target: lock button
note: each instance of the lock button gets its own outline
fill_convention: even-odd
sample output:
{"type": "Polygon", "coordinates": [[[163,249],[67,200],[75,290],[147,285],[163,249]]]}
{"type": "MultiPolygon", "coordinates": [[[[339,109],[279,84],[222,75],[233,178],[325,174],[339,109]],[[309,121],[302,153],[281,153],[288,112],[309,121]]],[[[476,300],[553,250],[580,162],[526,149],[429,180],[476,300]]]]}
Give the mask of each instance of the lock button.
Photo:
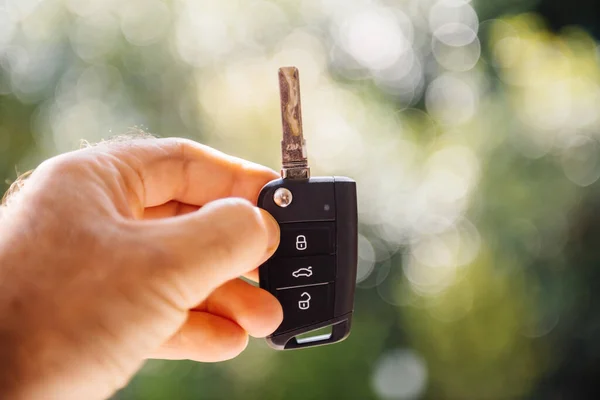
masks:
{"type": "Polygon", "coordinates": [[[280,225],[281,230],[280,245],[274,256],[293,257],[298,256],[327,255],[335,253],[335,222],[306,222],[304,223],[288,223],[280,225]]]}
{"type": "Polygon", "coordinates": [[[300,251],[306,250],[307,246],[306,236],[304,235],[298,235],[296,238],[296,249],[300,251]]]}

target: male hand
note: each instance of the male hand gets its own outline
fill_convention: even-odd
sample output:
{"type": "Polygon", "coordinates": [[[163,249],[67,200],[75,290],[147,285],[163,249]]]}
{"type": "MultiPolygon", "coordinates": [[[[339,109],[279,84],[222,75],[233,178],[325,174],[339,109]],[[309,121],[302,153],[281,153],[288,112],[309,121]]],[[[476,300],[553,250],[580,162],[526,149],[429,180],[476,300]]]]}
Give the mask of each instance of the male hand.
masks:
{"type": "Polygon", "coordinates": [[[282,321],[282,307],[271,294],[240,279],[241,275],[257,280],[257,267],[272,254],[279,242],[279,227],[272,217],[253,205],[262,186],[278,176],[273,170],[234,158],[188,140],[178,139],[142,139],[107,143],[55,157],[41,164],[1,211],[0,228],[0,397],[14,399],[82,399],[105,398],[124,385],[147,358],[190,359],[201,361],[220,361],[235,357],[247,346],[248,336],[263,337],[275,330],[282,321]]]}

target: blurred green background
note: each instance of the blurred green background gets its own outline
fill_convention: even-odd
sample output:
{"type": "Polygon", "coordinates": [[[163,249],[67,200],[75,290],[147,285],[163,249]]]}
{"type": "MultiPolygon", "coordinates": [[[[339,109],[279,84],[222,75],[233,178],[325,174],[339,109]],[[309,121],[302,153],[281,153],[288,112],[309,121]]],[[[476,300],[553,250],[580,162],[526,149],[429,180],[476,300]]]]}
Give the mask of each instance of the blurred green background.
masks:
{"type": "Polygon", "coordinates": [[[4,191],[16,177],[51,156],[78,148],[82,139],[95,142],[137,127],[162,136],[189,137],[235,155],[279,169],[280,124],[277,67],[295,64],[300,71],[305,132],[313,175],[347,175],[359,181],[360,264],[352,335],[342,344],[302,351],[277,352],[255,339],[238,359],[218,364],[151,360],[114,399],[591,399],[600,392],[597,376],[600,371],[600,222],[600,151],[598,145],[600,121],[600,5],[594,0],[472,0],[212,0],[0,0],[0,171],[4,191]]]}

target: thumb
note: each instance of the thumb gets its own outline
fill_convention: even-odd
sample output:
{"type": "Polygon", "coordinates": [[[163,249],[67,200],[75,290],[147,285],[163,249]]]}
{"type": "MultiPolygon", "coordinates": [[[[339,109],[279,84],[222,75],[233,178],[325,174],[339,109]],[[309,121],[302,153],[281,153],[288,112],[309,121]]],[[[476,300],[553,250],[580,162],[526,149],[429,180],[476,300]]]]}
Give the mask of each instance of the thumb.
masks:
{"type": "Polygon", "coordinates": [[[213,290],[227,281],[238,277],[254,269],[271,256],[278,246],[280,237],[278,224],[272,216],[265,211],[254,206],[249,201],[239,198],[227,198],[211,202],[195,212],[172,218],[150,221],[144,230],[144,235],[149,234],[150,245],[157,245],[167,252],[168,265],[161,266],[161,275],[165,289],[178,294],[174,301],[183,308],[191,308],[203,301],[213,290]]]}

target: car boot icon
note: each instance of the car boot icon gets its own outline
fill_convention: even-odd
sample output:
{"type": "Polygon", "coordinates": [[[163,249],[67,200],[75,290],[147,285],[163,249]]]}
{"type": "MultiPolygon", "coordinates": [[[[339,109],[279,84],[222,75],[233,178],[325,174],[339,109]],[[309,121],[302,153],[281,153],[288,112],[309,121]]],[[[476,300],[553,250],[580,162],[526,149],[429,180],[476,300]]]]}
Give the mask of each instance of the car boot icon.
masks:
{"type": "Polygon", "coordinates": [[[305,277],[311,277],[313,274],[312,270],[312,266],[308,266],[308,267],[299,268],[299,269],[291,273],[294,278],[305,277]]]}

